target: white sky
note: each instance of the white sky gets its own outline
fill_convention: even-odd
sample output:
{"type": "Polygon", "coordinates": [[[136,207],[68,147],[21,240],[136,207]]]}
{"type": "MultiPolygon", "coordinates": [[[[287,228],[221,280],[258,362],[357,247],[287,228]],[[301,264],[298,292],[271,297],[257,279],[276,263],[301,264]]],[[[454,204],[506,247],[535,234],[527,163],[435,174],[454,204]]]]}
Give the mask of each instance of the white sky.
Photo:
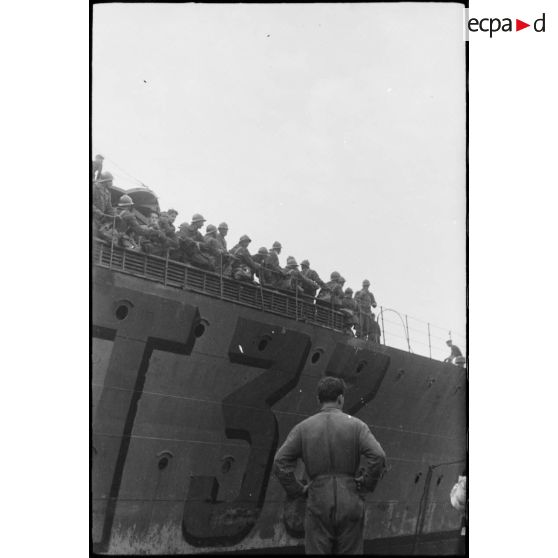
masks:
{"type": "MultiPolygon", "coordinates": [[[[282,263],[292,254],[299,262],[306,257],[325,280],[336,269],[356,292],[367,277],[379,304],[442,327],[431,331],[440,350],[432,354],[438,358],[449,353],[443,342],[451,328],[455,342],[464,349],[466,268],[465,263],[465,48],[461,4],[401,3],[394,4],[204,5],[107,4],[94,6],[93,47],[93,152],[105,155],[105,167],[116,175],[115,183],[124,188],[136,186],[123,169],[156,191],[162,209],[178,209],[177,225],[200,211],[211,224],[228,221],[230,247],[244,234],[250,234],[252,253],[278,239],[283,244],[282,263]]],[[[403,336],[402,328],[394,323],[385,327],[387,344],[402,346],[390,332],[403,336]]],[[[410,320],[412,343],[414,337],[425,343],[426,325],[410,320]]],[[[428,346],[414,345],[415,352],[428,354],[428,346]]]]}

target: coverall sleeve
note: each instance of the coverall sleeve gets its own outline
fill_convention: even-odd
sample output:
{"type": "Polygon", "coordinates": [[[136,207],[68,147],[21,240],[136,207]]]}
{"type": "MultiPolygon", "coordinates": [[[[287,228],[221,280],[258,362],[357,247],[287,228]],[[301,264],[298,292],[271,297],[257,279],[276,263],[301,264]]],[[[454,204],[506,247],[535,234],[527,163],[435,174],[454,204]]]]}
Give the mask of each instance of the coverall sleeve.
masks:
{"type": "Polygon", "coordinates": [[[302,443],[301,430],[298,424],[291,431],[282,445],[277,452],[274,461],[274,473],[289,496],[293,497],[297,497],[304,494],[303,486],[296,478],[294,474],[296,466],[297,459],[302,457],[302,443]]]}
{"type": "Polygon", "coordinates": [[[385,468],[386,460],[386,454],[365,423],[361,423],[359,438],[360,452],[365,458],[365,462],[363,474],[365,488],[370,492],[374,491],[378,482],[382,476],[385,468]]]}

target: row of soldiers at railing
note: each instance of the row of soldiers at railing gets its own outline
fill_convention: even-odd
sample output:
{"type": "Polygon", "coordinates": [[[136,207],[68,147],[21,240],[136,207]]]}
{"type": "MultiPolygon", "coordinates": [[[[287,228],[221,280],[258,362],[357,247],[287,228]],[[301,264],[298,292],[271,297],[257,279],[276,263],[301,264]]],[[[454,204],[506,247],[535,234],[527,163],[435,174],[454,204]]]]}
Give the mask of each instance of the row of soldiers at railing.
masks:
{"type": "Polygon", "coordinates": [[[178,213],[174,208],[161,213],[151,212],[147,224],[141,224],[133,210],[134,201],[127,195],[122,195],[116,208],[112,206],[109,188],[112,184],[112,174],[105,172],[99,173],[93,185],[93,216],[94,236],[121,247],[175,260],[242,281],[253,282],[256,275],[262,286],[303,297],[308,295],[317,304],[340,311],[344,317],[344,330],[361,338],[366,338],[379,343],[381,332],[372,309],[377,306],[368,280],[363,281],[362,288],[354,297],[352,288],[343,289],[345,280],[338,272],[332,272],[328,282],[322,281],[317,272],[311,268],[308,260],[302,260],[300,270],[295,257],[288,256],[285,268],[280,266],[279,257],[283,246],[275,241],[270,249],[263,247],[252,257],[248,249],[251,239],[244,234],[232,249],[228,250],[226,239],[229,227],[223,222],[218,227],[208,224],[204,236],[200,231],[206,221],[201,214],[194,214],[190,223],[181,223],[177,232],[174,223],[178,213]]]}

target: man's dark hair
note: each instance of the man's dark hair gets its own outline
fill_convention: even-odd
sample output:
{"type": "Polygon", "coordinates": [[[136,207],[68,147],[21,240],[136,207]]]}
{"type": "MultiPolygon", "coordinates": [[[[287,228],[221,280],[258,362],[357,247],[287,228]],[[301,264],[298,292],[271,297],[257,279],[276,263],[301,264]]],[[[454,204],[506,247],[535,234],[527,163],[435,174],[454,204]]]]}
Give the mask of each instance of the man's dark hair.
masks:
{"type": "Polygon", "coordinates": [[[346,387],[344,382],[341,378],[326,376],[319,381],[317,386],[318,398],[321,403],[328,402],[335,402],[339,395],[344,395],[346,387]]]}

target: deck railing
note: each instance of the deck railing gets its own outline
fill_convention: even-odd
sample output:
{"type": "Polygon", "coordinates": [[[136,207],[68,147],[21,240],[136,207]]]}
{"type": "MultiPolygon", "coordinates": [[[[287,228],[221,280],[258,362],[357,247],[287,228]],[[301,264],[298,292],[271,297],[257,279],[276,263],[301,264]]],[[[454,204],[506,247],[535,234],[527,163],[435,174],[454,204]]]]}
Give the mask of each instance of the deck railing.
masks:
{"type": "MultiPolygon", "coordinates": [[[[170,259],[113,246],[106,242],[95,239],[93,252],[95,265],[153,281],[177,288],[205,294],[211,297],[232,302],[273,314],[305,322],[337,331],[344,331],[344,317],[342,313],[318,302],[312,297],[299,294],[293,294],[264,287],[259,284],[239,281],[170,259]]],[[[390,346],[439,360],[443,360],[450,353],[445,341],[448,337],[454,339],[465,355],[466,349],[466,339],[463,335],[418,319],[390,308],[379,306],[376,310],[378,323],[381,330],[381,343],[390,346]]]]}
{"type": "Polygon", "coordinates": [[[95,239],[93,249],[94,265],[110,269],[177,288],[205,294],[214,298],[229,301],[266,312],[328,328],[338,331],[343,331],[344,318],[342,313],[321,304],[316,304],[313,297],[302,295],[293,295],[263,287],[255,283],[243,282],[173,260],[111,245],[106,242],[95,239]]]}

